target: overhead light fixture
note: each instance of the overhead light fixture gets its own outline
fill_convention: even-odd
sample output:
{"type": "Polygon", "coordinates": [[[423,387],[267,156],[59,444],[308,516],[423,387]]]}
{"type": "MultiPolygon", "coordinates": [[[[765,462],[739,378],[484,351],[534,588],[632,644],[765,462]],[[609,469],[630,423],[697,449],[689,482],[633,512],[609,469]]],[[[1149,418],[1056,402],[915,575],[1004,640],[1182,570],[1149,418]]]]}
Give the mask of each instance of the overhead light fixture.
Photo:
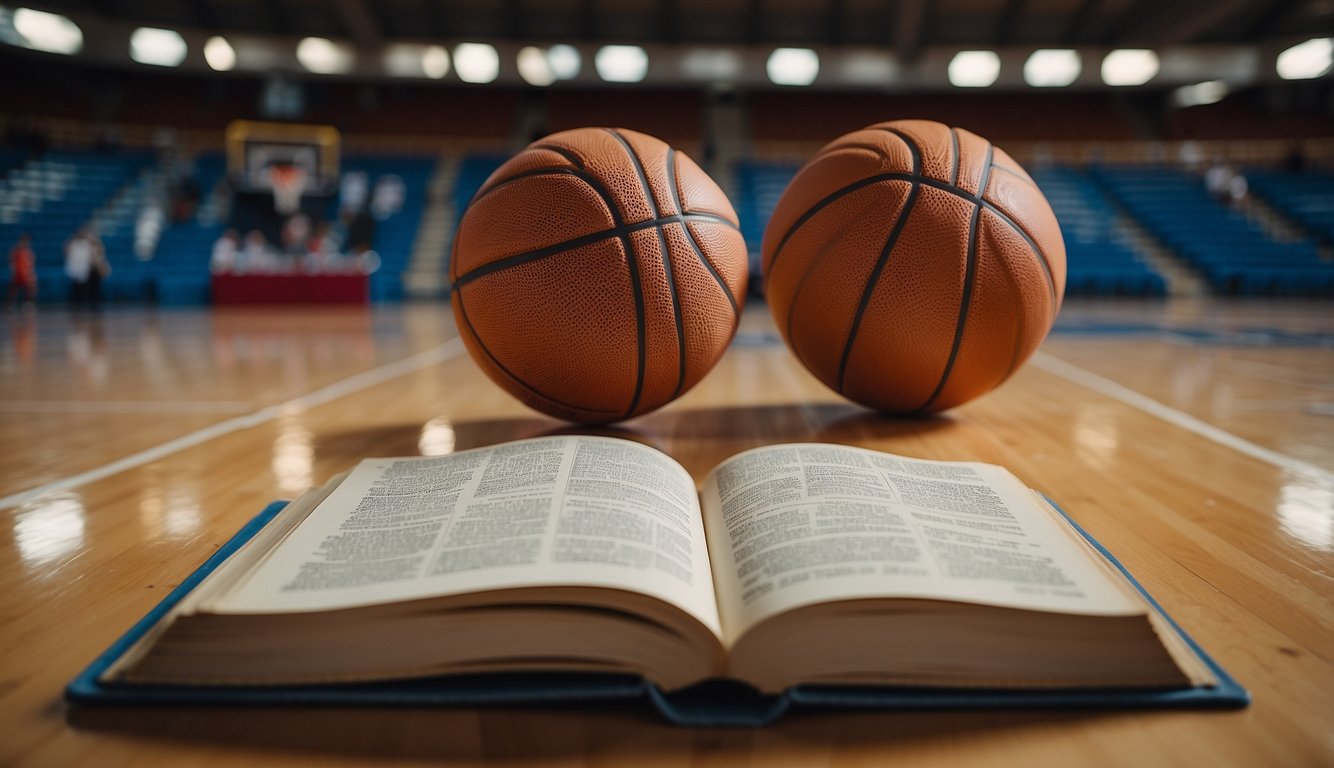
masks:
{"type": "Polygon", "coordinates": [[[899,74],[898,61],[890,53],[871,50],[863,51],[849,51],[842,56],[840,71],[845,81],[861,85],[884,86],[893,82],[899,74]]]}
{"type": "Polygon", "coordinates": [[[955,54],[948,66],[948,78],[951,84],[957,87],[987,87],[993,84],[998,78],[1000,70],[1000,59],[994,51],[962,51],[955,54]]]}
{"type": "Polygon", "coordinates": [[[455,47],[453,55],[454,68],[460,79],[467,83],[484,84],[496,80],[499,74],[499,54],[493,46],[483,43],[461,43],[455,47]]]}
{"type": "Polygon", "coordinates": [[[1308,79],[1319,77],[1329,72],[1334,61],[1334,38],[1317,38],[1309,40],[1286,49],[1278,55],[1276,63],[1277,74],[1284,80],[1308,79]]]}
{"type": "Polygon", "coordinates": [[[420,63],[422,72],[430,79],[442,79],[447,75],[450,67],[450,61],[448,51],[441,45],[428,45],[420,53],[420,63]]]}
{"type": "Polygon", "coordinates": [[[424,75],[421,65],[421,46],[413,44],[399,44],[388,45],[384,50],[383,65],[388,74],[395,77],[419,77],[424,75]]]}
{"type": "Polygon", "coordinates": [[[441,79],[447,74],[449,67],[449,59],[448,54],[443,47],[436,45],[425,45],[406,43],[397,43],[386,47],[383,60],[385,70],[390,76],[441,79]]]}
{"type": "Polygon", "coordinates": [[[19,8],[14,11],[12,20],[15,31],[20,35],[25,47],[46,52],[68,55],[76,53],[82,49],[83,37],[81,29],[71,20],[63,15],[26,8],[19,8]]]}
{"type": "Polygon", "coordinates": [[[635,83],[645,79],[648,67],[648,56],[643,48],[635,45],[605,45],[598,50],[594,58],[595,70],[604,81],[622,83],[635,83]]]}
{"type": "Polygon", "coordinates": [[[130,36],[130,56],[134,61],[144,64],[169,67],[179,66],[187,54],[187,44],[180,34],[174,30],[148,27],[139,27],[130,36]]]}
{"type": "Polygon", "coordinates": [[[1034,87],[1065,87],[1070,85],[1078,78],[1082,68],[1081,59],[1076,51],[1069,49],[1040,49],[1033,52],[1026,61],[1023,70],[1025,82],[1034,87]]]}
{"type": "Polygon", "coordinates": [[[318,74],[344,74],[351,70],[353,62],[353,53],[348,47],[337,44],[325,38],[317,37],[306,37],[299,42],[296,52],[297,59],[308,71],[318,74]]]}
{"type": "Polygon", "coordinates": [[[735,50],[711,48],[698,48],[687,51],[681,59],[681,70],[683,75],[690,80],[714,82],[735,80],[739,76],[742,66],[739,54],[735,50]]]}
{"type": "Polygon", "coordinates": [[[558,80],[569,80],[577,77],[581,69],[581,56],[579,50],[573,46],[566,44],[555,44],[546,53],[548,64],[554,77],[558,80]]]}
{"type": "Polygon", "coordinates": [[[772,83],[779,85],[807,86],[814,82],[819,72],[819,56],[814,50],[803,48],[778,48],[771,52],[766,63],[766,72],[772,83]]]}
{"type": "Polygon", "coordinates": [[[206,43],[203,50],[206,63],[215,71],[230,71],[236,66],[236,53],[230,43],[224,38],[220,36],[213,36],[206,43]]]}
{"type": "Polygon", "coordinates": [[[518,52],[516,60],[517,69],[522,79],[531,86],[544,87],[551,85],[556,79],[545,52],[536,47],[529,46],[523,48],[518,52]]]}
{"type": "Polygon", "coordinates": [[[1185,108],[1215,103],[1222,100],[1230,91],[1225,81],[1219,80],[1214,80],[1180,87],[1173,92],[1172,101],[1175,106],[1185,108]]]}
{"type": "Polygon", "coordinates": [[[1143,49],[1119,49],[1111,52],[1103,59],[1101,66],[1101,75],[1104,83],[1110,86],[1136,86],[1145,84],[1158,74],[1160,66],[1159,57],[1154,51],[1143,49]]]}

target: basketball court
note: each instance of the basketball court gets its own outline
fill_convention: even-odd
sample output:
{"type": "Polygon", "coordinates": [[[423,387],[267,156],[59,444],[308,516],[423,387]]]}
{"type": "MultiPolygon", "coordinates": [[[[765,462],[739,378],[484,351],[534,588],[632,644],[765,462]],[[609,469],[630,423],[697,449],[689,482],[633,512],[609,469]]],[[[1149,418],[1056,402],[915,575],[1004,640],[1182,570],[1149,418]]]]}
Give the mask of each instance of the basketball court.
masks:
{"type": "Polygon", "coordinates": [[[137,9],[102,3],[0,9],[0,247],[31,233],[31,252],[11,252],[9,276],[28,257],[36,302],[6,302],[0,325],[0,765],[1086,765],[1328,765],[1334,762],[1334,119],[1334,14],[1324,4],[1067,2],[592,2],[484,4],[277,0],[270,11],[248,4],[159,0],[137,9]],[[925,459],[996,463],[1048,497],[1121,562],[1175,621],[1251,693],[1250,705],[1232,709],[1042,708],[793,711],[766,728],[684,728],[663,723],[648,706],[604,701],[443,707],[270,705],[93,706],[66,701],[65,686],[272,502],[293,499],[369,457],[440,456],[545,435],[607,435],[650,445],[679,462],[699,485],[714,466],[746,450],[785,443],[835,443],[925,459]],[[110,264],[71,269],[69,246],[83,230],[110,264]],[[802,180],[806,162],[842,152],[840,158],[802,180]]]}
{"type": "Polygon", "coordinates": [[[365,310],[113,310],[98,318],[70,318],[60,311],[11,325],[13,360],[4,384],[4,502],[15,522],[5,553],[9,614],[26,629],[11,653],[5,706],[11,754],[45,762],[99,762],[364,759],[385,749],[421,760],[712,759],[724,764],[776,755],[795,761],[902,757],[949,765],[1003,746],[1011,759],[1040,762],[1088,759],[1104,750],[1184,761],[1304,762],[1321,753],[1331,701],[1320,681],[1327,673],[1326,575],[1334,537],[1329,515],[1334,489],[1334,432],[1320,426],[1328,417],[1334,326],[1324,304],[1185,301],[1162,303],[1071,301],[1039,356],[1000,390],[946,414],[924,419],[887,419],[835,396],[792,360],[763,306],[750,306],[732,348],[698,387],[661,410],[604,431],[661,448],[697,475],[738,451],[779,442],[829,441],[922,457],[1000,462],[1065,506],[1251,687],[1256,702],[1244,713],[868,713],[789,718],[767,731],[691,734],[626,713],[543,710],[208,710],[85,711],[70,724],[50,703],[55,690],[271,499],[293,495],[367,456],[439,454],[574,429],[528,410],[492,386],[468,358],[444,306],[412,305],[365,310]],[[1255,735],[1284,732],[1282,745],[1255,735]]]}

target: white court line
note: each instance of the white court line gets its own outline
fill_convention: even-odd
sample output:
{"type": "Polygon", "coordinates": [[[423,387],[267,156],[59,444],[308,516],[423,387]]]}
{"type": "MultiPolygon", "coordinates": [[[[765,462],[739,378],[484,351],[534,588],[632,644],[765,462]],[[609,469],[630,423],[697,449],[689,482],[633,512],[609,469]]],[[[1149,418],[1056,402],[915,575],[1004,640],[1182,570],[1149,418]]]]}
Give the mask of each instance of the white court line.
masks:
{"type": "Polygon", "coordinates": [[[242,413],[252,408],[250,403],[243,401],[90,401],[48,400],[0,400],[0,413],[74,413],[81,414],[102,413],[106,414],[139,413],[242,413]]]}
{"type": "Polygon", "coordinates": [[[1039,351],[1031,360],[1034,366],[1121,402],[1209,440],[1271,465],[1297,473],[1312,476],[1328,483],[1334,483],[1334,473],[1315,465],[1259,445],[1207,423],[1191,415],[1170,407],[1106,378],[1039,351]]]}
{"type": "Polygon", "coordinates": [[[0,509],[20,506],[45,494],[66,491],[138,467],[227,434],[257,426],[273,420],[296,409],[309,409],[430,366],[442,363],[463,353],[464,347],[460,338],[456,337],[442,345],[392,363],[352,376],[296,398],[218,423],[90,470],[35,488],[0,498],[0,509]]]}

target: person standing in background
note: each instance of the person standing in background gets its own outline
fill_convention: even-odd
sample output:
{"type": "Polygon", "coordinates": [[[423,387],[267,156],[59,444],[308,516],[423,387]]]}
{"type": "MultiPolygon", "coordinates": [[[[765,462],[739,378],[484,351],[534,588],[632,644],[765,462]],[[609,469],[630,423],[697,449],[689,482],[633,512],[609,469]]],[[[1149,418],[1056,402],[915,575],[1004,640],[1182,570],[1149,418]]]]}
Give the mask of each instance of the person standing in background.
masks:
{"type": "Polygon", "coordinates": [[[81,229],[65,244],[65,271],[70,283],[70,302],[76,309],[87,305],[90,299],[89,288],[90,277],[93,269],[94,247],[88,236],[87,227],[81,229]]]}
{"type": "Polygon", "coordinates": [[[35,257],[31,247],[31,238],[27,232],[21,234],[17,243],[11,251],[10,256],[10,281],[6,300],[7,304],[14,302],[16,294],[21,288],[24,293],[24,297],[30,306],[35,305],[37,290],[37,285],[35,271],[35,257]]]}
{"type": "Polygon", "coordinates": [[[102,297],[102,286],[104,279],[110,275],[111,269],[109,262],[106,257],[103,243],[93,230],[86,229],[86,236],[92,247],[91,264],[87,286],[88,290],[88,299],[92,307],[100,308],[102,297]]]}

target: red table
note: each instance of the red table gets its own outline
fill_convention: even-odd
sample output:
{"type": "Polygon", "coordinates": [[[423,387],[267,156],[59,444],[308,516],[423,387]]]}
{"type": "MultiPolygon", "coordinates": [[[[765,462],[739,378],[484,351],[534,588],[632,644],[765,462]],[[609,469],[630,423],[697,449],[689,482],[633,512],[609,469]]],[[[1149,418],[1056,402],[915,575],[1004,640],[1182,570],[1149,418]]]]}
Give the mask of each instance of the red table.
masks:
{"type": "Polygon", "coordinates": [[[369,301],[369,278],[362,274],[333,274],[329,275],[214,275],[210,281],[213,304],[322,303],[350,303],[363,304],[369,301]]]}

